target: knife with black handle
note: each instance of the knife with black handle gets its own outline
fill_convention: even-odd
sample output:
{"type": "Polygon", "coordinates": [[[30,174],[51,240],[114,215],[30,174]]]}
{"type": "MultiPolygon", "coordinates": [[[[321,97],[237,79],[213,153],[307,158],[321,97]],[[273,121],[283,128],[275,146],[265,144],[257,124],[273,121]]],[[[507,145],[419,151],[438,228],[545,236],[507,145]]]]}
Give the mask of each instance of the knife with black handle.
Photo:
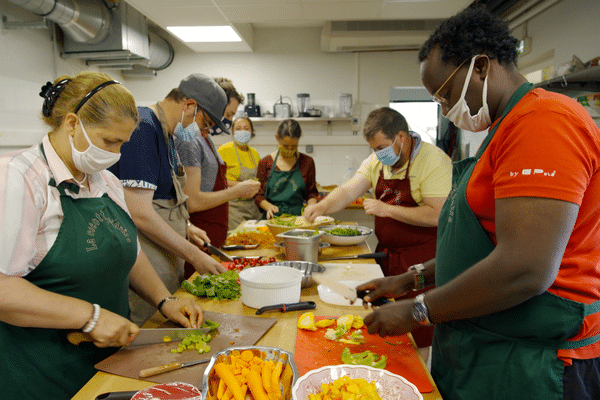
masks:
{"type": "MultiPolygon", "coordinates": [[[[370,303],[373,306],[381,306],[385,304],[387,304],[391,302],[392,301],[384,297],[381,297],[370,303]]],[[[366,290],[357,290],[357,298],[359,298],[364,301],[364,297],[370,293],[370,291],[366,290]]]]}
{"type": "Polygon", "coordinates": [[[267,311],[278,310],[282,312],[294,311],[310,309],[316,309],[316,303],[312,301],[303,302],[293,303],[284,304],[284,303],[275,305],[265,306],[261,308],[256,311],[256,315],[259,315],[267,311]]]}
{"type": "Polygon", "coordinates": [[[369,259],[373,258],[374,259],[386,257],[386,253],[384,252],[380,252],[376,253],[370,253],[357,255],[349,256],[340,256],[334,257],[322,258],[318,261],[336,260],[345,259],[369,259]]]}

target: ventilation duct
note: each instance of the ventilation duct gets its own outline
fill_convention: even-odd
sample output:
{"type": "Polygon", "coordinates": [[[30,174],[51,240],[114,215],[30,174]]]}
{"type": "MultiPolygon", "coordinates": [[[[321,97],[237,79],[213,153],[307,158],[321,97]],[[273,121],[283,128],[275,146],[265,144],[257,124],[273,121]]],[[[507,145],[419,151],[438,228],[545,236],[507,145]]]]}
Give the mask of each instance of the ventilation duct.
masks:
{"type": "Polygon", "coordinates": [[[132,69],[135,65],[157,70],[164,69],[170,65],[174,57],[174,50],[168,41],[154,33],[148,31],[148,22],[145,16],[123,1],[109,9],[102,0],[8,0],[11,2],[57,24],[64,34],[62,42],[62,58],[75,58],[84,59],[88,65],[97,65],[103,68],[120,69],[132,69]]]}
{"type": "Polygon", "coordinates": [[[321,49],[326,52],[348,52],[371,51],[416,50],[421,46],[434,30],[443,20],[435,19],[431,20],[374,20],[340,21],[327,22],[322,30],[321,41],[321,49]]]}
{"type": "Polygon", "coordinates": [[[92,44],[99,43],[105,39],[109,32],[110,20],[109,11],[103,2],[92,0],[79,0],[76,2],[72,0],[8,0],[11,2],[49,20],[59,25],[67,37],[77,42],[92,44]]]}

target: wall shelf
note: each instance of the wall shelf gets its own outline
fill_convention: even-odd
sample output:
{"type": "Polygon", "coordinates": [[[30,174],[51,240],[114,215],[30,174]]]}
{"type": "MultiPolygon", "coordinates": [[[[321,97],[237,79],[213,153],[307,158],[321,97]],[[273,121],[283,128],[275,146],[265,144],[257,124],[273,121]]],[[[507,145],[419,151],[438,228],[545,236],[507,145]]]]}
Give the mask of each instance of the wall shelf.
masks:
{"type": "MultiPolygon", "coordinates": [[[[332,131],[331,124],[337,122],[344,122],[350,124],[352,120],[352,117],[290,117],[300,123],[327,123],[327,135],[332,135],[332,131]]],[[[260,117],[250,117],[250,120],[254,123],[279,123],[289,118],[260,117]]]]}
{"type": "Polygon", "coordinates": [[[534,87],[539,87],[547,90],[561,93],[571,97],[576,97],[585,95],[596,92],[600,92],[600,65],[592,67],[565,75],[559,76],[549,80],[544,81],[534,85],[534,87]]]}
{"type": "MultiPolygon", "coordinates": [[[[350,122],[352,117],[290,117],[294,119],[299,122],[350,122]]],[[[252,122],[280,122],[288,118],[261,117],[250,117],[252,122]]]]}

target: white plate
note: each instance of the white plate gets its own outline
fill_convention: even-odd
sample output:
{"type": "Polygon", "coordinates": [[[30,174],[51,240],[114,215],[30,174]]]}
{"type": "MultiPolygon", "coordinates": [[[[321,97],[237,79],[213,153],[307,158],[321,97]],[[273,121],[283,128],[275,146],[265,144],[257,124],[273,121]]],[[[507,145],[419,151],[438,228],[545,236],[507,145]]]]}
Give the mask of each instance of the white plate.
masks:
{"type": "MultiPolygon", "coordinates": [[[[338,294],[325,285],[318,285],[317,287],[318,293],[320,298],[323,302],[335,305],[350,306],[362,306],[363,304],[362,299],[357,299],[352,305],[349,300],[338,294]]],[[[354,288],[359,285],[367,281],[340,281],[339,283],[349,287],[354,288]]]]}

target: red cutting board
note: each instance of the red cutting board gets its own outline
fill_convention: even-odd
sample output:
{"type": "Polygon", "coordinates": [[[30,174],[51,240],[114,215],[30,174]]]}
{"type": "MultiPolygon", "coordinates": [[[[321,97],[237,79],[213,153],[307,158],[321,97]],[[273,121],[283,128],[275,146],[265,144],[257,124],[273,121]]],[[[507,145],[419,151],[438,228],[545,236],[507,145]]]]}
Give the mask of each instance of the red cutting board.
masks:
{"type": "MultiPolygon", "coordinates": [[[[383,338],[378,335],[370,335],[364,327],[362,331],[367,343],[360,345],[351,345],[325,339],[324,335],[327,330],[322,328],[315,331],[311,331],[297,328],[297,333],[294,358],[300,377],[309,371],[325,366],[342,364],[341,355],[344,347],[348,347],[352,354],[369,350],[379,355],[387,355],[387,365],[385,369],[403,377],[415,385],[421,393],[433,392],[433,387],[430,382],[426,372],[417,355],[416,351],[407,335],[383,338]]],[[[315,317],[317,321],[323,319],[337,317],[315,317]]]]}

